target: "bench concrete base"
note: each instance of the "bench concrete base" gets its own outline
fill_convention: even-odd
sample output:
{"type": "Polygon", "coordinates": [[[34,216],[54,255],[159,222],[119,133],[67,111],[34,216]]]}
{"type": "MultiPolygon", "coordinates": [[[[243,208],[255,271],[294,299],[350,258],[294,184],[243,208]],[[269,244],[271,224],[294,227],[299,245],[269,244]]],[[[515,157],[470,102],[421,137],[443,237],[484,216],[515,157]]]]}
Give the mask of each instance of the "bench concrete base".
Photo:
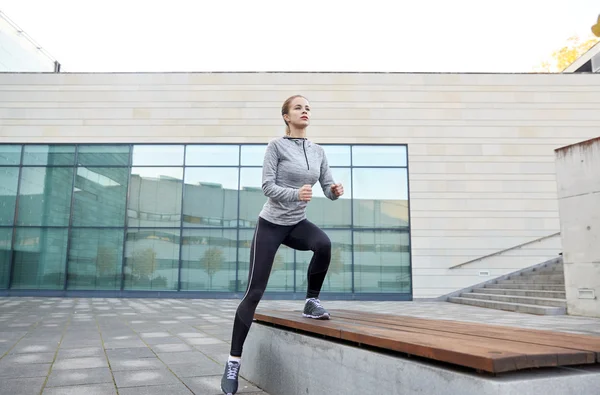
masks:
{"type": "Polygon", "coordinates": [[[241,375],[268,393],[275,395],[365,394],[474,395],[496,395],[517,394],[521,395],[582,394],[598,393],[600,386],[600,365],[530,370],[495,376],[488,375],[414,358],[386,354],[357,346],[345,344],[286,330],[255,322],[252,326],[244,347],[241,375]]]}

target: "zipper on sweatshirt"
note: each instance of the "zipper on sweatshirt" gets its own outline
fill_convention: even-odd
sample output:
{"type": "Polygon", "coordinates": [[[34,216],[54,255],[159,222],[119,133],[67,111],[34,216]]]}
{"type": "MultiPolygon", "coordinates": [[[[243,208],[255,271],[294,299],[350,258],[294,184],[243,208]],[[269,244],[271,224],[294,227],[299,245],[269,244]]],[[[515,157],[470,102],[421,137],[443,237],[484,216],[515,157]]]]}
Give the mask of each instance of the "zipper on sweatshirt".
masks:
{"type": "Polygon", "coordinates": [[[303,140],[303,146],[304,154],[306,161],[307,165],[307,169],[310,170],[309,164],[306,152],[305,144],[305,140],[303,140]]]}

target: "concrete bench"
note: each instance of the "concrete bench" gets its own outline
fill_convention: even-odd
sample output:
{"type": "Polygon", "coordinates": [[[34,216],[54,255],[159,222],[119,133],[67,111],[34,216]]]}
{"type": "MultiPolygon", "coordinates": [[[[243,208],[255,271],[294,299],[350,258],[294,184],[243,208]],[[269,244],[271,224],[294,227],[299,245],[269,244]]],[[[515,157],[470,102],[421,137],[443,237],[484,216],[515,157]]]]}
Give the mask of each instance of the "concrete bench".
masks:
{"type": "Polygon", "coordinates": [[[570,393],[577,387],[577,393],[596,393],[600,387],[600,337],[461,322],[358,312],[345,310],[332,310],[332,320],[320,321],[303,318],[300,311],[258,311],[244,348],[244,360],[241,374],[269,393],[281,395],[312,394],[368,394],[372,392],[390,394],[501,394],[510,393],[547,395],[570,393]]]}

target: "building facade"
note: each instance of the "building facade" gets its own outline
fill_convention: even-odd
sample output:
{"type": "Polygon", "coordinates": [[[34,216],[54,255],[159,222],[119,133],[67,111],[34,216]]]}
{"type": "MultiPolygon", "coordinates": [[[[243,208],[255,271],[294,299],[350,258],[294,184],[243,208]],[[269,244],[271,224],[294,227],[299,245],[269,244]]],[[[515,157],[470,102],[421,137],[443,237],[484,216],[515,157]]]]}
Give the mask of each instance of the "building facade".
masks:
{"type": "MultiPolygon", "coordinates": [[[[266,143],[284,132],[279,110],[286,97],[300,92],[311,101],[313,116],[308,138],[325,147],[335,180],[345,184],[346,195],[338,201],[328,201],[315,186],[317,196],[309,205],[308,217],[328,233],[333,249],[331,268],[324,285],[324,298],[400,299],[433,298],[555,257],[561,252],[553,149],[598,135],[600,79],[591,74],[244,73],[206,73],[14,74],[0,74],[2,207],[2,257],[0,283],[4,294],[60,294],[234,297],[246,290],[250,244],[258,213],[265,201],[260,185],[262,157],[266,143]]],[[[304,297],[306,270],[311,253],[280,248],[267,291],[273,297],[304,297]]]]}

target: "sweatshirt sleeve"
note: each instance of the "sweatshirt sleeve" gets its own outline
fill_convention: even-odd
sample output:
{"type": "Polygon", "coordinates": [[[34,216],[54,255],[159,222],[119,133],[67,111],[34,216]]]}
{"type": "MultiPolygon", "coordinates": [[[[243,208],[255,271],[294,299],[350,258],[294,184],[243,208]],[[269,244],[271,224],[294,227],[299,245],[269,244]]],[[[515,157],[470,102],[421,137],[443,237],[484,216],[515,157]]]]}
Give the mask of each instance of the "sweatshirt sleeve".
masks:
{"type": "Polygon", "coordinates": [[[333,178],[331,172],[325,152],[323,150],[323,158],[321,164],[321,168],[319,181],[321,185],[324,194],[328,199],[332,200],[336,200],[339,198],[331,191],[331,186],[335,183],[333,178]]]}
{"type": "Polygon", "coordinates": [[[265,154],[263,165],[262,184],[262,188],[265,195],[266,196],[280,202],[286,202],[299,201],[299,189],[282,187],[276,184],[276,178],[279,160],[278,155],[277,148],[273,142],[270,142],[267,147],[265,154]]]}

